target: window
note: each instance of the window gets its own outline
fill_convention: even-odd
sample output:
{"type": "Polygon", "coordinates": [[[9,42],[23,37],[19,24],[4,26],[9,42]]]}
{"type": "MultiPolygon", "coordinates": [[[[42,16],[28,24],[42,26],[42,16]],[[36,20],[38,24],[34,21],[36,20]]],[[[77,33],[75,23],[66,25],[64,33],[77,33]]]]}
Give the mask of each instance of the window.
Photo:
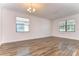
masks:
{"type": "Polygon", "coordinates": [[[60,33],[61,32],[75,32],[75,21],[73,20],[64,20],[66,21],[62,21],[59,26],[60,33]]]}
{"type": "Polygon", "coordinates": [[[75,21],[73,20],[67,20],[67,32],[74,32],[75,30],[75,21]]]}
{"type": "Polygon", "coordinates": [[[29,30],[29,19],[24,18],[20,17],[16,17],[16,31],[19,32],[28,32],[29,30]]]}
{"type": "Polygon", "coordinates": [[[59,25],[59,31],[61,32],[65,32],[65,21],[62,21],[59,25]]]}

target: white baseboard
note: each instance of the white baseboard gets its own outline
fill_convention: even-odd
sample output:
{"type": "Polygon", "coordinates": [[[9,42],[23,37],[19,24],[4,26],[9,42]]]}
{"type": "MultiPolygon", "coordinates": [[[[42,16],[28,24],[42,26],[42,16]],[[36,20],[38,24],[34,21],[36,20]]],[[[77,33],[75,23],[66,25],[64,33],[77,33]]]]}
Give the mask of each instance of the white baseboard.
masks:
{"type": "Polygon", "coordinates": [[[35,37],[31,37],[27,39],[22,39],[24,40],[20,39],[15,41],[13,41],[1,42],[0,46],[1,45],[7,43],[11,43],[21,41],[30,40],[43,38],[50,37],[55,37],[64,38],[68,39],[79,40],[79,38],[72,37],[62,36],[52,35],[54,36],[48,35],[46,36],[41,36],[35,37]]]}
{"type": "Polygon", "coordinates": [[[62,36],[53,35],[53,37],[57,37],[69,39],[75,40],[79,40],[79,38],[78,37],[74,37],[62,36]]]}
{"type": "Polygon", "coordinates": [[[21,39],[14,41],[12,41],[2,42],[1,45],[8,43],[18,42],[21,41],[30,40],[43,38],[49,37],[53,37],[49,35],[47,36],[43,36],[35,37],[31,38],[33,37],[26,39],[21,39]]]}

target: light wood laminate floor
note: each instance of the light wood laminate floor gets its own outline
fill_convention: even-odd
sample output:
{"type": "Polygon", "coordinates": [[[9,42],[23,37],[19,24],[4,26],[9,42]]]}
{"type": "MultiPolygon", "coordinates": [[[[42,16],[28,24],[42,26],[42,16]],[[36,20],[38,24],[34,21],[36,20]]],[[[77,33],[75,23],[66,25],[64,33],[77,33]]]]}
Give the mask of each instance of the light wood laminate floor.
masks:
{"type": "Polygon", "coordinates": [[[16,56],[17,53],[20,48],[29,48],[30,55],[33,56],[74,56],[72,55],[78,56],[79,54],[79,41],[77,40],[67,39],[63,38],[51,37],[46,37],[48,38],[44,38],[29,40],[19,42],[9,43],[1,45],[0,50],[0,55],[3,56],[16,56]]]}

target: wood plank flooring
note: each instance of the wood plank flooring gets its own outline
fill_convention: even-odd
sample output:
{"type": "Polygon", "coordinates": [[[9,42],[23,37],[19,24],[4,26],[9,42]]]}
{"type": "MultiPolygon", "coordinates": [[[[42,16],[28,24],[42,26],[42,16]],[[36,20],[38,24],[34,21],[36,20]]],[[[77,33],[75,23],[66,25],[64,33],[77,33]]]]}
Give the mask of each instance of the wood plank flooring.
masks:
{"type": "Polygon", "coordinates": [[[0,48],[0,56],[16,56],[19,49],[24,48],[26,49],[27,47],[29,50],[29,52],[31,56],[79,56],[79,41],[78,40],[74,40],[62,38],[52,37],[46,37],[48,38],[43,38],[31,40],[21,41],[23,42],[18,42],[3,44],[0,48]]]}

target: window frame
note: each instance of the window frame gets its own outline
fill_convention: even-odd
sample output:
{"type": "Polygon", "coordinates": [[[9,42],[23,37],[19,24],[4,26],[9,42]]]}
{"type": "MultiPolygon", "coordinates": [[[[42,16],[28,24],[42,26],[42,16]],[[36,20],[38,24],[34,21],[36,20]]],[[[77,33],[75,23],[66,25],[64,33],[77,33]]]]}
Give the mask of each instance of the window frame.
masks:
{"type": "MultiPolygon", "coordinates": [[[[65,25],[65,31],[60,31],[60,26],[62,26],[60,23],[59,27],[59,32],[75,32],[75,28],[76,28],[74,23],[73,27],[74,25],[74,31],[68,31],[68,24],[67,24],[69,20],[65,20],[65,21],[61,21],[64,23],[65,22],[65,23],[64,27],[65,25]]],[[[74,22],[75,24],[75,19],[74,22]]]]}
{"type": "MultiPolygon", "coordinates": [[[[31,32],[30,31],[30,23],[30,19],[24,17],[17,17],[19,18],[21,18],[28,19],[29,21],[25,21],[29,24],[25,26],[28,26],[28,28],[29,26],[28,31],[17,31],[17,18],[16,16],[16,32],[21,33],[31,32]]],[[[24,21],[24,23],[25,23],[25,22],[24,21]]],[[[19,24],[19,23],[18,22],[18,24],[19,24]]]]}
{"type": "MultiPolygon", "coordinates": [[[[68,31],[67,27],[68,29],[68,24],[65,25],[67,26],[66,30],[67,28],[67,32],[75,32],[75,27],[76,29],[75,25],[75,21],[74,19],[74,24],[72,24],[69,26],[73,25],[74,27],[74,31],[68,31]]],[[[69,23],[67,22],[71,20],[66,20],[67,23],[69,23]]]]}
{"type": "Polygon", "coordinates": [[[65,32],[65,21],[63,21],[59,24],[59,32],[65,32]],[[60,31],[61,30],[60,27],[63,26],[64,26],[64,31],[60,31]],[[62,24],[63,24],[63,25],[62,26],[62,24]]]}

